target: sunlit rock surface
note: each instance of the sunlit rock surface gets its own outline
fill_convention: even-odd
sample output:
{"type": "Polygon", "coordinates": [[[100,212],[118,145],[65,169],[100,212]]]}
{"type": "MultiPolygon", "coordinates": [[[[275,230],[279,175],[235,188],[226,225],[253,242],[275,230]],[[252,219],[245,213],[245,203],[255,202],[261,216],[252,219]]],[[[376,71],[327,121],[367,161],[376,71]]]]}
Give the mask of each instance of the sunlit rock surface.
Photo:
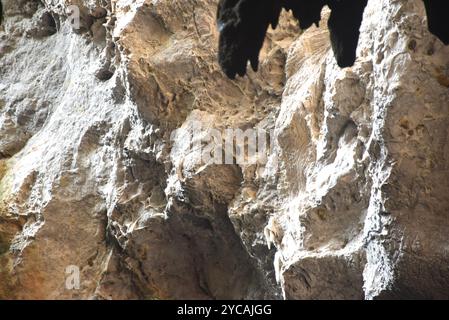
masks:
{"type": "Polygon", "coordinates": [[[163,299],[186,298],[211,299],[306,299],[449,298],[449,169],[449,49],[428,32],[422,0],[370,0],[365,14],[355,67],[340,70],[332,57],[325,23],[302,34],[289,14],[284,12],[280,28],[270,32],[262,53],[260,71],[231,82],[221,73],[216,60],[217,32],[215,24],[216,0],[163,0],[71,1],[3,0],[6,18],[0,34],[0,298],[89,299],[163,299]],[[204,162],[197,148],[214,130],[251,128],[272,133],[265,153],[253,162],[226,164],[204,162]],[[79,28],[72,28],[68,6],[77,5],[81,16],[79,28]],[[79,287],[73,283],[73,270],[79,270],[79,287]]]}

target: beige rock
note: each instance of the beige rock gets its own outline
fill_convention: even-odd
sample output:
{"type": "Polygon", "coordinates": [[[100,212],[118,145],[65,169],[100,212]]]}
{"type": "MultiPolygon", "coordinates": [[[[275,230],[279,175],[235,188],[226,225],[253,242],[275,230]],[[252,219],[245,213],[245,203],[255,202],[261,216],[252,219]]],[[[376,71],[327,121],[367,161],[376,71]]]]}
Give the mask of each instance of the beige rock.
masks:
{"type": "MultiPolygon", "coordinates": [[[[3,0],[6,17],[0,40],[0,298],[87,299],[171,299],[176,298],[223,299],[266,298],[306,299],[449,298],[448,199],[449,49],[427,31],[422,0],[370,0],[363,24],[355,67],[339,70],[331,55],[325,23],[302,34],[289,14],[284,12],[279,29],[270,31],[263,51],[260,71],[231,82],[222,74],[216,61],[217,32],[215,25],[216,0],[127,0],[105,1],[95,0],[51,1],[3,0]],[[199,147],[213,134],[230,128],[244,131],[253,128],[273,133],[264,154],[253,158],[254,163],[217,164],[205,161],[199,147]],[[74,31],[67,18],[69,5],[80,6],[81,28],[74,31]],[[50,28],[53,18],[58,32],[50,28]]],[[[231,149],[231,159],[236,157],[237,150],[231,149]]]]}

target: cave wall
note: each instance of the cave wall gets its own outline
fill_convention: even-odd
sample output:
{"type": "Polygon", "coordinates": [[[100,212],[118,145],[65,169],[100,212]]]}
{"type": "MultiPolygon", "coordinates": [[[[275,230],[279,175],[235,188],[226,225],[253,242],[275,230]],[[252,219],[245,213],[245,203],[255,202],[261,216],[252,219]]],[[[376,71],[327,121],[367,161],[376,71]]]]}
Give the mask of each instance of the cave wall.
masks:
{"type": "Polygon", "coordinates": [[[340,69],[333,60],[325,22],[302,33],[289,13],[283,13],[279,29],[270,30],[262,52],[260,71],[231,82],[221,71],[216,60],[217,32],[215,24],[216,0],[71,0],[3,0],[5,19],[0,36],[0,298],[87,299],[140,299],[213,298],[304,299],[449,298],[448,206],[449,49],[428,32],[422,0],[370,0],[363,20],[357,61],[353,68],[340,69]],[[226,130],[255,128],[272,134],[269,148],[253,162],[227,164],[205,163],[196,147],[209,137],[213,129],[226,130]],[[79,269],[80,288],[67,288],[68,270],[74,266],[79,269]],[[71,25],[67,8],[75,4],[80,10],[80,28],[71,25]]]}

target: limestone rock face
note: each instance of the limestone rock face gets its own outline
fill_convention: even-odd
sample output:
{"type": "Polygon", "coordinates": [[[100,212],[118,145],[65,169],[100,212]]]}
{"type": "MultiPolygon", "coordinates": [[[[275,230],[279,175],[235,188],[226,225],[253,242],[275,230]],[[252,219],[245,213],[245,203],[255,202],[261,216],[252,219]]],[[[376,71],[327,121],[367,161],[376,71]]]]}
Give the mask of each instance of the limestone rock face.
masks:
{"type": "Polygon", "coordinates": [[[333,59],[325,24],[302,33],[288,12],[284,12],[279,29],[270,31],[261,55],[260,71],[231,82],[221,72],[216,61],[217,33],[215,22],[216,0],[2,0],[6,17],[0,35],[0,298],[7,299],[251,299],[330,299],[449,298],[449,131],[449,49],[428,32],[422,0],[370,0],[364,17],[356,65],[340,70],[333,59]],[[256,153],[249,157],[250,136],[227,149],[225,132],[263,132],[270,140],[256,153]],[[78,27],[71,20],[78,13],[78,27]]]}

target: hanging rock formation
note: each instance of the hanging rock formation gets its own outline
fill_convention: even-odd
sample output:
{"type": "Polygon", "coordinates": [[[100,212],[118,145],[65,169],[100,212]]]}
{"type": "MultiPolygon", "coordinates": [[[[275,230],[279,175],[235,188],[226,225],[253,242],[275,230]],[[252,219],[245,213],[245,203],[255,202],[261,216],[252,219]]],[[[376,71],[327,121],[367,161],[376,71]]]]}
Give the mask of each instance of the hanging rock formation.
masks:
{"type": "MultiPolygon", "coordinates": [[[[219,49],[219,60],[224,72],[233,80],[236,75],[245,76],[248,59],[254,71],[258,71],[259,55],[268,26],[276,28],[282,8],[292,11],[295,18],[299,20],[300,28],[305,30],[314,24],[319,27],[323,6],[328,6],[331,10],[328,25],[332,47],[337,63],[342,68],[352,66],[356,59],[356,53],[359,37],[359,32],[367,0],[268,0],[263,2],[256,0],[220,0],[218,7],[217,20],[220,32],[219,49]]],[[[444,0],[424,0],[427,14],[429,30],[441,39],[445,44],[449,44],[449,22],[446,17],[449,13],[449,3],[444,0]]]]}

